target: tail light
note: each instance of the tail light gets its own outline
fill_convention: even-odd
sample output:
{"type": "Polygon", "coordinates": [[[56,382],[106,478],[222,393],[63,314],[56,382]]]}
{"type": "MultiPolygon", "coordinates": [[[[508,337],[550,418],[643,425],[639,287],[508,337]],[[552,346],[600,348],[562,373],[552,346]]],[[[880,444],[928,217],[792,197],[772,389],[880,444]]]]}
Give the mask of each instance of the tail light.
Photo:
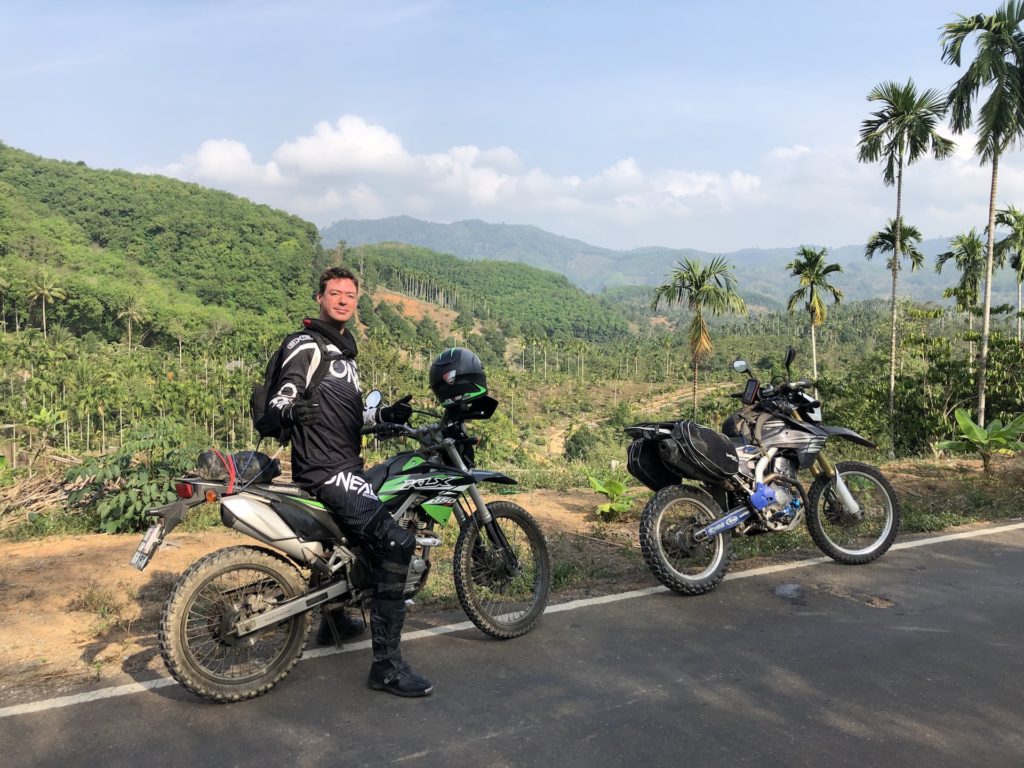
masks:
{"type": "Polygon", "coordinates": [[[177,482],[174,486],[177,496],[182,499],[188,499],[192,497],[194,493],[194,487],[192,484],[185,482],[177,482]]]}

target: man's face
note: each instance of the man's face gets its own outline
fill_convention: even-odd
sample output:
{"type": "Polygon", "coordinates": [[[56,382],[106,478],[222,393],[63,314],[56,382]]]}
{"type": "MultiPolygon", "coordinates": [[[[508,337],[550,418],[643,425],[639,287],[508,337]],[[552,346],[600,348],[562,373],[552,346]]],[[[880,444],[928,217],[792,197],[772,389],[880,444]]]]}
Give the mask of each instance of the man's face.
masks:
{"type": "Polygon", "coordinates": [[[334,278],[326,282],[323,293],[318,293],[316,298],[320,306],[320,320],[336,324],[344,324],[350,319],[356,310],[358,298],[358,290],[354,282],[348,278],[334,278]]]}

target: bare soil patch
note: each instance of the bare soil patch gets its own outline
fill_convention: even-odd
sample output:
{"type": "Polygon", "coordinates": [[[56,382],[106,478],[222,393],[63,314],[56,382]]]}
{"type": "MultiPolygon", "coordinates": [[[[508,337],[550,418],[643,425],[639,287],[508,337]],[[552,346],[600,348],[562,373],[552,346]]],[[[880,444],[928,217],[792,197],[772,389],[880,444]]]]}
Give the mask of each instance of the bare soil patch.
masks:
{"type": "Polygon", "coordinates": [[[392,305],[404,316],[414,321],[418,321],[426,317],[435,323],[441,336],[445,337],[450,334],[455,320],[458,316],[458,312],[440,307],[434,304],[416,299],[406,295],[385,289],[379,287],[374,294],[374,298],[379,301],[384,301],[392,305]]]}

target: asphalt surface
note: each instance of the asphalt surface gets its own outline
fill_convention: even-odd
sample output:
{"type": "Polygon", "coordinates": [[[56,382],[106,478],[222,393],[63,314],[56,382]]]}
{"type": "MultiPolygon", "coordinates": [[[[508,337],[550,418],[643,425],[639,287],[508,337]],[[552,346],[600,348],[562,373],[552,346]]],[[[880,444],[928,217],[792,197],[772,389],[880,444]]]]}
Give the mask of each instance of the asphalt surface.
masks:
{"type": "Polygon", "coordinates": [[[269,695],[234,705],[207,704],[177,686],[0,719],[0,766],[348,766],[377,765],[448,766],[855,766],[1024,766],[1024,528],[998,534],[893,551],[869,567],[823,564],[726,582],[709,595],[691,599],[665,592],[548,614],[530,635],[503,643],[469,630],[405,643],[406,657],[436,684],[433,697],[405,700],[366,689],[367,650],[302,661],[269,695]]]}

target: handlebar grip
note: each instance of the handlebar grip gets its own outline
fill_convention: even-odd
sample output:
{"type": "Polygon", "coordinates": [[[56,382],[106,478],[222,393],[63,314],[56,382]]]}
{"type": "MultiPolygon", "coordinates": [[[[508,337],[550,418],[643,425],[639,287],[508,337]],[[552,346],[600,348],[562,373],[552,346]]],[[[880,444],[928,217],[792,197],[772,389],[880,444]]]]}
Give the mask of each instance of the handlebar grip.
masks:
{"type": "Polygon", "coordinates": [[[365,426],[361,430],[361,434],[373,434],[382,439],[387,439],[395,437],[404,436],[412,437],[418,439],[419,431],[405,424],[394,422],[382,422],[375,425],[365,426]]]}

